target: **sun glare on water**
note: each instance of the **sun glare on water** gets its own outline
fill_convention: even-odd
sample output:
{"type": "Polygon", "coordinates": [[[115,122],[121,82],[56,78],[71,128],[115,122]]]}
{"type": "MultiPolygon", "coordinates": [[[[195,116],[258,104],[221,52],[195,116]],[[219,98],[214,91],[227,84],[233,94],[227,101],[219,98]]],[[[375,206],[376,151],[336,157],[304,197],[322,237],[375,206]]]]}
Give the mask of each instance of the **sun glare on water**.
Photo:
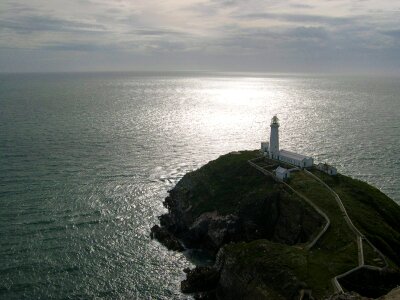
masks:
{"type": "Polygon", "coordinates": [[[210,130],[217,130],[221,128],[232,128],[232,131],[239,126],[248,126],[257,121],[254,117],[261,111],[265,111],[266,119],[268,119],[269,110],[272,112],[277,105],[281,96],[279,90],[275,87],[274,83],[264,79],[244,78],[236,78],[215,80],[215,77],[212,81],[208,81],[202,84],[206,85],[199,96],[207,103],[208,109],[202,111],[201,118],[203,124],[207,126],[210,130]]]}

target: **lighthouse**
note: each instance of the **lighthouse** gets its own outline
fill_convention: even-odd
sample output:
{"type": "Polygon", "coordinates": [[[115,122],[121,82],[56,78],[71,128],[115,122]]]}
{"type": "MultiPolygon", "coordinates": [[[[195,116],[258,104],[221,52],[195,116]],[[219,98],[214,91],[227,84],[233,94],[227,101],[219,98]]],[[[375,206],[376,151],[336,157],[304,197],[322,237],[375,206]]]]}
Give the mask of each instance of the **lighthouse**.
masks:
{"type": "MultiPolygon", "coordinates": [[[[290,165],[293,165],[302,168],[310,168],[313,166],[314,162],[313,158],[308,156],[285,150],[280,150],[279,145],[279,120],[276,115],[271,119],[270,127],[271,127],[270,133],[270,137],[269,142],[261,142],[261,151],[263,155],[277,161],[280,161],[290,165]]],[[[332,171],[333,174],[336,171],[332,171]]]]}
{"type": "Polygon", "coordinates": [[[279,159],[279,120],[276,115],[272,118],[270,126],[271,128],[270,136],[269,151],[269,157],[272,159],[279,159]]]}

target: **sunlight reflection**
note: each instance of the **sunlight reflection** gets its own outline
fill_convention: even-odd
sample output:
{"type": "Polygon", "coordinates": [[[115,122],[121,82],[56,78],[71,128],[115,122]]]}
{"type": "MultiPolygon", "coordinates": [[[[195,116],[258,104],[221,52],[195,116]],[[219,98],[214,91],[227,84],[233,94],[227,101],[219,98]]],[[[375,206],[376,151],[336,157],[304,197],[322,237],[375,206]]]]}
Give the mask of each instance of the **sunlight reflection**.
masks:
{"type": "Polygon", "coordinates": [[[208,87],[201,89],[201,97],[206,100],[208,106],[206,111],[203,110],[200,117],[202,126],[206,126],[209,131],[224,129],[229,129],[233,130],[239,127],[252,127],[259,123],[264,120],[254,118],[256,115],[260,116],[260,111],[262,116],[265,116],[265,120],[268,120],[269,115],[273,114],[281,101],[284,97],[280,88],[273,80],[264,78],[235,78],[230,80],[213,78],[202,83],[208,87]]]}

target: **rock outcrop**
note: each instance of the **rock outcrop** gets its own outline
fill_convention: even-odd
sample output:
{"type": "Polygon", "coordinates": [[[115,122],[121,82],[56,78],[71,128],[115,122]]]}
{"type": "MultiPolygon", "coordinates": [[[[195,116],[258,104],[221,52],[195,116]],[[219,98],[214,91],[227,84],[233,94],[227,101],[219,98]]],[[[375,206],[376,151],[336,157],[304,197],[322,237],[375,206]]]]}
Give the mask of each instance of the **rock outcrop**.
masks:
{"type": "Polygon", "coordinates": [[[187,276],[185,280],[181,282],[181,288],[182,292],[186,293],[190,293],[207,292],[215,290],[219,282],[220,274],[218,270],[213,267],[207,266],[201,266],[195,268],[192,270],[185,270],[187,276]]]}
{"type": "Polygon", "coordinates": [[[190,207],[191,199],[191,191],[181,188],[188,184],[184,182],[188,179],[184,177],[178,185],[171,191],[164,203],[168,209],[168,213],[160,217],[161,227],[155,226],[152,230],[152,236],[158,239],[170,249],[177,246],[174,237],[179,238],[187,248],[200,248],[214,254],[225,244],[230,242],[249,241],[263,238],[291,245],[306,242],[314,235],[323,224],[324,220],[310,207],[299,201],[293,201],[289,194],[278,187],[263,199],[238,207],[234,213],[222,214],[217,211],[205,212],[198,216],[194,215],[190,207]]]}
{"type": "MultiPolygon", "coordinates": [[[[184,293],[194,293],[195,299],[303,299],[360,300],[369,299],[352,292],[341,294],[333,294],[331,282],[332,277],[356,266],[357,260],[356,241],[341,239],[344,232],[333,228],[326,242],[318,244],[311,251],[305,246],[317,235],[325,224],[325,219],[303,200],[267,176],[260,176],[259,171],[249,165],[248,160],[257,156],[256,150],[225,155],[195,171],[186,174],[169,193],[164,202],[168,212],[159,217],[160,226],[156,225],[151,229],[151,237],[158,240],[171,250],[200,249],[215,258],[215,265],[206,267],[197,267],[192,270],[186,270],[186,280],[182,281],[181,288],[184,293]],[[330,254],[335,252],[334,259],[330,254]]],[[[397,238],[400,234],[399,222],[400,210],[388,197],[366,184],[338,174],[335,178],[326,178],[328,184],[340,187],[351,207],[350,213],[356,224],[365,231],[367,237],[382,246],[382,251],[396,262],[399,244],[397,238]],[[380,226],[370,225],[370,219],[380,226]],[[373,201],[369,199],[366,195],[374,195],[373,201]],[[369,219],[365,219],[364,214],[369,215],[369,219]],[[374,207],[379,203],[379,209],[374,207]]],[[[368,273],[352,274],[364,280],[368,273]]],[[[357,278],[345,283],[350,289],[357,278]]],[[[398,280],[398,270],[394,270],[394,281],[398,280]]],[[[306,189],[308,183],[304,182],[306,189]]]]}
{"type": "Polygon", "coordinates": [[[170,250],[182,252],[180,251],[184,251],[184,248],[178,239],[170,232],[165,228],[157,225],[154,225],[151,229],[151,238],[155,238],[156,239],[170,250]]]}

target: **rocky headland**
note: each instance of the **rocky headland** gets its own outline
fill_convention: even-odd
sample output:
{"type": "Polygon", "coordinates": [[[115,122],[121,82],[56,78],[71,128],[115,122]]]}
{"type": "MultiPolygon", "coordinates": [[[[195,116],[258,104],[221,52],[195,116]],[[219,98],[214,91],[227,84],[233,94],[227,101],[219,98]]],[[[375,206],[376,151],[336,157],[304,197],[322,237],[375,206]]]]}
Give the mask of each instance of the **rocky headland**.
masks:
{"type": "Polygon", "coordinates": [[[268,176],[266,176],[247,162],[259,156],[258,151],[242,151],[225,155],[184,176],[170,192],[164,203],[169,212],[160,217],[160,224],[152,228],[151,235],[171,250],[201,249],[216,259],[214,265],[197,267],[192,270],[185,270],[187,277],[181,284],[182,292],[193,293],[198,299],[365,299],[381,297],[400,284],[399,264],[400,260],[400,207],[380,191],[363,182],[339,174],[332,177],[316,170],[311,171],[333,189],[341,198],[354,224],[371,243],[379,249],[379,253],[366,242],[363,247],[366,267],[339,279],[344,291],[338,294],[331,282],[334,277],[357,267],[357,242],[339,212],[327,189],[317,182],[310,179],[301,171],[288,182],[290,188],[268,176]],[[331,223],[327,231],[319,238],[319,234],[326,224],[326,219],[301,197],[308,198],[328,215],[331,223]],[[313,239],[318,239],[314,246],[308,247],[313,239]],[[300,197],[292,190],[299,191],[300,197]]]}

